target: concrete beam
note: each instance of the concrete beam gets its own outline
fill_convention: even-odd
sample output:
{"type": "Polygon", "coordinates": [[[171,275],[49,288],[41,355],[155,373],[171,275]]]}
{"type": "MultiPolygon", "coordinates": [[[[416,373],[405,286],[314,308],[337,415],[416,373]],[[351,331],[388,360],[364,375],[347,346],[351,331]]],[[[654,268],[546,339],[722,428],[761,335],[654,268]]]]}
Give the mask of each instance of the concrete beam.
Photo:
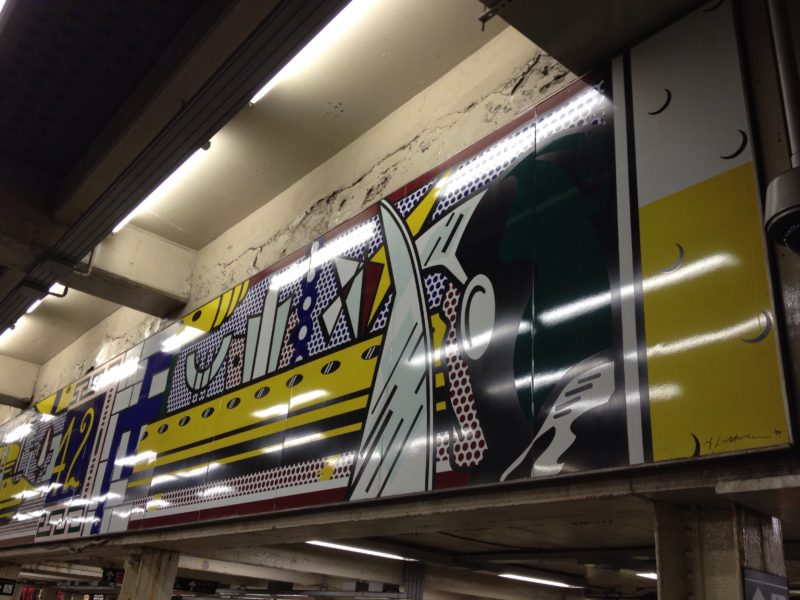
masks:
{"type": "Polygon", "coordinates": [[[30,404],[40,366],[32,363],[0,354],[0,404],[21,408],[27,408],[30,404]]]}
{"type": "MultiPolygon", "coordinates": [[[[39,560],[61,559],[68,554],[78,560],[97,559],[101,562],[141,546],[157,547],[196,555],[198,546],[213,551],[233,547],[263,546],[266,541],[277,544],[318,538],[323,531],[328,539],[341,539],[463,529],[465,524],[479,524],[482,529],[523,520],[530,526],[545,526],[548,522],[562,523],[577,515],[584,521],[619,517],[623,523],[635,523],[652,531],[653,516],[651,498],[669,499],[674,502],[721,503],[726,501],[716,494],[714,486],[724,482],[792,475],[800,472],[800,457],[789,450],[741,456],[734,456],[641,469],[574,476],[475,489],[441,492],[425,498],[398,498],[369,503],[369,510],[361,503],[348,503],[310,510],[284,511],[260,516],[215,522],[199,522],[176,528],[146,530],[108,537],[98,547],[98,540],[72,540],[0,548],[0,562],[24,563],[39,560]]],[[[210,557],[227,560],[231,557],[210,557]]]]}
{"type": "Polygon", "coordinates": [[[179,556],[177,554],[148,549],[144,549],[128,558],[125,563],[125,574],[118,598],[120,600],[169,600],[172,596],[177,570],[179,556]]]}
{"type": "Polygon", "coordinates": [[[3,217],[0,221],[0,265],[20,271],[28,270],[66,230],[66,226],[52,219],[48,212],[48,207],[56,189],[54,177],[50,174],[34,168],[4,153],[0,153],[0,203],[3,209],[3,217]]]}
{"type": "Polygon", "coordinates": [[[280,569],[259,565],[187,555],[181,555],[178,564],[179,575],[189,574],[196,577],[217,580],[233,578],[239,579],[243,578],[262,581],[281,581],[310,586],[324,586],[330,582],[329,577],[288,569],[280,569]]]}
{"type": "Polygon", "coordinates": [[[188,298],[194,251],[137,228],[130,226],[100,243],[94,251],[87,275],[76,271],[63,282],[67,286],[103,299],[159,317],[172,315],[185,305],[188,298]]]}
{"type": "MultiPolygon", "coordinates": [[[[341,578],[362,581],[374,581],[401,586],[405,583],[404,570],[405,562],[396,560],[372,558],[360,556],[356,559],[355,555],[345,552],[321,550],[299,550],[283,547],[278,548],[264,547],[259,548],[243,547],[225,549],[218,554],[236,562],[263,566],[270,568],[320,574],[341,578]]],[[[424,576],[424,585],[426,589],[446,591],[451,593],[503,600],[510,600],[535,597],[541,600],[564,600],[584,597],[579,592],[517,582],[486,574],[478,573],[463,569],[426,565],[424,576]]]]}
{"type": "Polygon", "coordinates": [[[128,166],[185,106],[187,100],[193,97],[275,7],[277,0],[240,0],[224,3],[206,0],[178,35],[169,50],[157,62],[94,141],[84,156],[74,168],[63,185],[56,212],[57,217],[72,223],[88,209],[128,166]]]}
{"type": "MultiPolygon", "coordinates": [[[[702,4],[702,0],[662,0],[658,2],[637,2],[629,0],[610,0],[588,4],[580,0],[566,0],[557,3],[544,1],[510,2],[503,0],[490,0],[482,3],[486,6],[494,7],[493,11],[575,74],[580,76],[601,65],[631,46],[663,28],[702,4]]],[[[485,17],[492,14],[484,12],[485,17]]]]}
{"type": "Polygon", "coordinates": [[[103,575],[103,570],[102,568],[74,563],[62,563],[64,562],[52,563],[38,563],[25,565],[22,569],[26,576],[33,579],[50,579],[55,578],[62,580],[77,581],[75,580],[95,582],[102,579],[103,575]]]}

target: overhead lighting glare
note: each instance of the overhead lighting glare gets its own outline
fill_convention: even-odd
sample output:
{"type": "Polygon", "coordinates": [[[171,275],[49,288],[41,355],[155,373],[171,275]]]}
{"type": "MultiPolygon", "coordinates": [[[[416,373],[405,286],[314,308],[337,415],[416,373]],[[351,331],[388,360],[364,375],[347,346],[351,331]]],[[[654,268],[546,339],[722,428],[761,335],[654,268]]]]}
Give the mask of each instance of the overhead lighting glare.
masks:
{"type": "Polygon", "coordinates": [[[39,299],[35,301],[26,309],[26,314],[29,314],[28,315],[32,313],[40,306],[43,301],[43,299],[39,299]]]}
{"type": "Polygon", "coordinates": [[[202,329],[186,326],[182,331],[167,338],[161,343],[162,352],[167,353],[171,353],[179,349],[183,346],[195,340],[206,333],[202,329]]]}
{"type": "Polygon", "coordinates": [[[62,284],[58,282],[54,282],[48,290],[49,294],[55,295],[57,296],[61,296],[65,295],[67,287],[62,284]]]}
{"type": "Polygon", "coordinates": [[[639,577],[653,580],[657,580],[658,578],[657,573],[653,572],[636,572],[638,573],[634,573],[639,577]]]}
{"type": "Polygon", "coordinates": [[[7,339],[11,334],[13,330],[13,327],[7,327],[0,335],[0,341],[3,341],[7,339]]]}
{"type": "Polygon", "coordinates": [[[250,102],[254,105],[259,101],[280,82],[297,75],[308,69],[318,57],[324,56],[336,40],[348,31],[364,14],[367,8],[375,0],[353,0],[340,12],[301,50],[271,79],[254,95],[250,102]]]}
{"type": "Polygon", "coordinates": [[[211,146],[208,145],[203,148],[197,150],[171,174],[120,222],[113,229],[111,234],[116,234],[120,231],[134,218],[152,206],[155,202],[163,197],[175,187],[176,183],[182,179],[186,174],[193,170],[195,165],[200,161],[204,151],[211,146]]]}
{"type": "Polygon", "coordinates": [[[3,442],[7,444],[16,442],[24,438],[30,434],[33,428],[30,423],[25,423],[18,426],[5,435],[3,442]]]}
{"type": "Polygon", "coordinates": [[[96,391],[110,386],[135,374],[139,367],[139,361],[136,357],[112,367],[92,379],[91,390],[96,391]]]}
{"type": "Polygon", "coordinates": [[[147,450],[138,454],[116,459],[114,462],[115,466],[125,467],[137,465],[141,463],[148,463],[156,461],[157,453],[153,451],[147,450]]]}
{"type": "Polygon", "coordinates": [[[572,585],[559,581],[540,578],[513,574],[509,573],[498,574],[499,576],[504,578],[522,581],[530,583],[562,588],[576,588],[581,587],[572,585]]]}
{"type": "Polygon", "coordinates": [[[371,550],[364,548],[346,545],[332,543],[316,540],[311,540],[306,542],[308,544],[333,549],[357,553],[389,559],[407,561],[413,561],[414,559],[407,558],[399,555],[371,550]]]}

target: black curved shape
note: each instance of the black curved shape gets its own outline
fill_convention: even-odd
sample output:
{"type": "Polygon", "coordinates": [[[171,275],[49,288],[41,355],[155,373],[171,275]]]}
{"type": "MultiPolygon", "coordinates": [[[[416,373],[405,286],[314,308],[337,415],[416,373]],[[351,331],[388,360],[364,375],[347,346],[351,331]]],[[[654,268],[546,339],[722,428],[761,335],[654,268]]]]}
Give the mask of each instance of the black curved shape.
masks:
{"type": "Polygon", "coordinates": [[[691,435],[693,439],[695,444],[695,448],[692,455],[690,455],[694,458],[700,456],[701,450],[701,444],[699,440],[696,435],[692,433],[691,435]]]}
{"type": "Polygon", "coordinates": [[[666,99],[664,103],[661,107],[654,111],[649,111],[648,114],[652,116],[657,115],[661,113],[669,106],[671,102],[672,96],[671,90],[667,88],[663,88],[666,93],[666,99]]]}
{"type": "Polygon", "coordinates": [[[767,338],[772,328],[772,320],[770,315],[765,309],[762,313],[766,320],[766,324],[763,330],[757,335],[751,338],[741,338],[741,341],[752,344],[760,342],[767,338]]]}
{"type": "Polygon", "coordinates": [[[678,269],[684,263],[685,257],[685,251],[682,245],[678,243],[675,244],[678,249],[678,256],[675,262],[670,266],[660,270],[664,273],[669,273],[674,271],[678,269]]]}
{"type": "Polygon", "coordinates": [[[740,134],[742,139],[740,145],[734,153],[727,155],[721,155],[720,158],[727,160],[733,159],[743,152],[748,143],[748,139],[747,135],[743,130],[739,129],[740,134]]]}

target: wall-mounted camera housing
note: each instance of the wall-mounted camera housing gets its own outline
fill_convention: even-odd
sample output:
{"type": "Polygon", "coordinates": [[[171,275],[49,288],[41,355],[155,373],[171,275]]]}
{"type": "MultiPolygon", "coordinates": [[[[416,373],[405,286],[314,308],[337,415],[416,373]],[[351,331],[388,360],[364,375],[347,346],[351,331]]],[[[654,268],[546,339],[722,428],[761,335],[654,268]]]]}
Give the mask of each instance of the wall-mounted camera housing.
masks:
{"type": "Polygon", "coordinates": [[[777,243],[785,245],[794,252],[800,254],[800,168],[796,167],[774,178],[767,187],[765,214],[765,224],[766,230],[771,239],[777,243]]]}

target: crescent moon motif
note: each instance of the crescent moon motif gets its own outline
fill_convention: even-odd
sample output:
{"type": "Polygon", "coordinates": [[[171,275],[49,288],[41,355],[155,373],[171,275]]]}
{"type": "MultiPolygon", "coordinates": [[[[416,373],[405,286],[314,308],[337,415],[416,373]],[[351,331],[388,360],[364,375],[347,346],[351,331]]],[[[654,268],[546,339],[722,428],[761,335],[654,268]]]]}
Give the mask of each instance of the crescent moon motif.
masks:
{"type": "Polygon", "coordinates": [[[652,116],[658,115],[664,111],[668,107],[671,102],[672,96],[670,89],[664,88],[665,93],[666,91],[666,99],[661,107],[654,111],[649,111],[648,114],[652,116]]]}
{"type": "Polygon", "coordinates": [[[691,456],[692,457],[699,457],[701,453],[701,444],[699,440],[696,435],[692,433],[691,435],[694,441],[695,448],[691,456]]]}
{"type": "Polygon", "coordinates": [[[741,338],[741,341],[752,344],[760,342],[767,338],[771,331],[772,327],[772,319],[769,313],[765,310],[761,312],[761,316],[763,316],[766,322],[766,324],[763,329],[759,334],[754,337],[750,338],[741,338]]]}
{"type": "Polygon", "coordinates": [[[661,269],[661,273],[669,273],[674,271],[678,269],[683,263],[685,259],[685,252],[683,246],[677,243],[675,245],[678,250],[678,256],[675,262],[671,266],[661,269]]]}
{"type": "Polygon", "coordinates": [[[741,137],[741,141],[740,145],[737,150],[730,154],[726,155],[720,155],[720,158],[727,160],[733,159],[743,152],[748,143],[748,139],[747,135],[743,130],[739,129],[738,131],[741,137]]]}

